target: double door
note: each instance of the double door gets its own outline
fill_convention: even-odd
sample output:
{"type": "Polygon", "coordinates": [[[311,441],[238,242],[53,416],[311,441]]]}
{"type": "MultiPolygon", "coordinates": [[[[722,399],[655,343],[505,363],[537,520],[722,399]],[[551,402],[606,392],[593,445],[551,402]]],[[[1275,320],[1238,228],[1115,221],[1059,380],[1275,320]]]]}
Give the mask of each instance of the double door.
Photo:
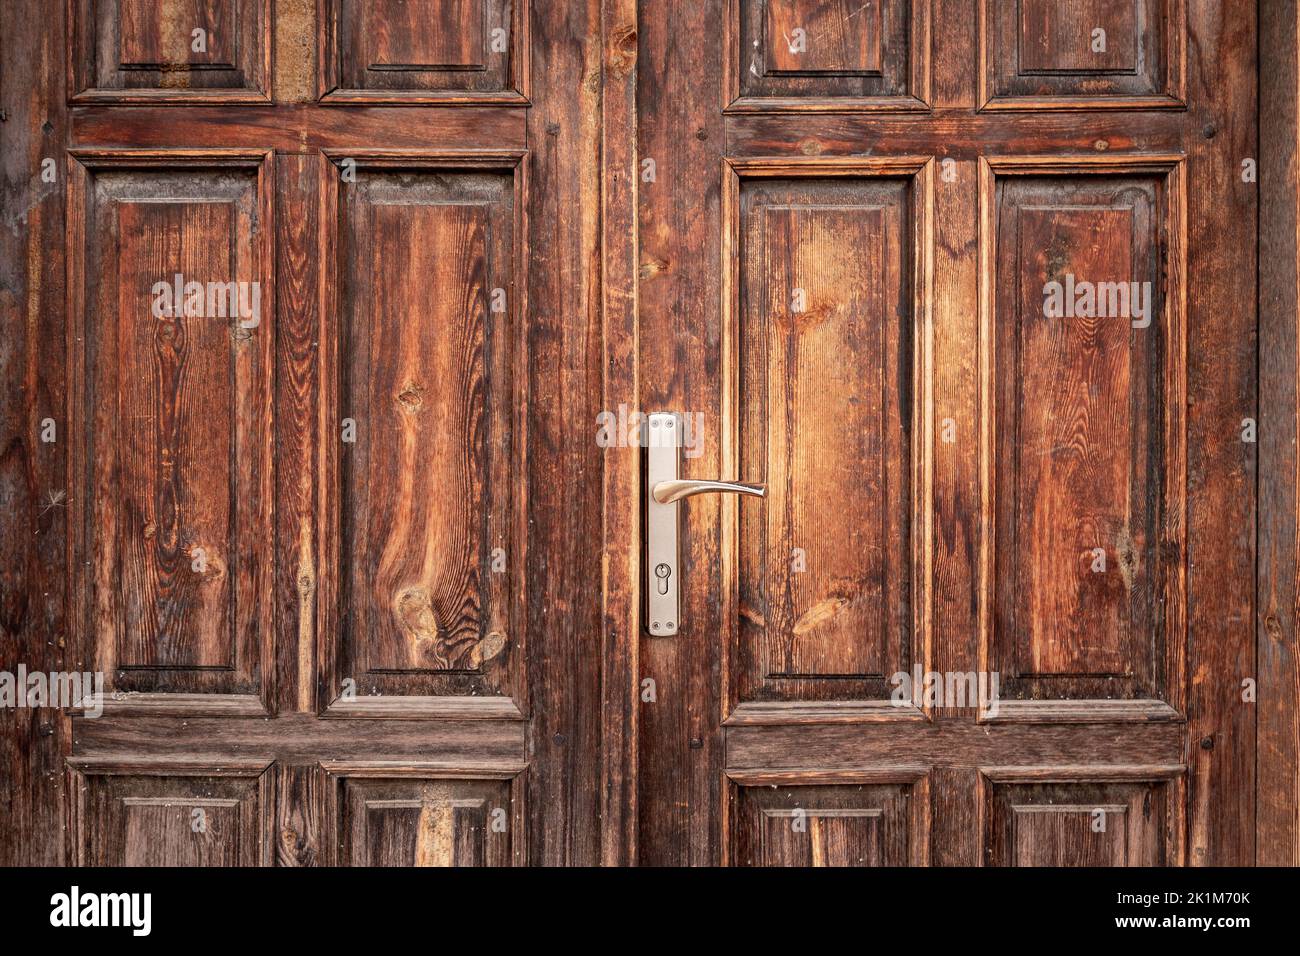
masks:
{"type": "Polygon", "coordinates": [[[5,52],[48,50],[27,69],[49,127],[9,141],[27,160],[56,155],[59,179],[27,233],[51,258],[42,322],[56,333],[37,404],[61,430],[39,467],[67,488],[66,500],[29,518],[42,537],[26,578],[46,610],[16,623],[20,647],[52,668],[104,673],[104,712],[14,724],[29,782],[24,828],[44,859],[94,864],[360,864],[1148,865],[1252,862],[1255,842],[1256,215],[1255,6],[1194,0],[575,0],[76,1],[30,18],[5,52]],[[657,502],[648,417],[664,412],[685,436],[658,458],[676,479],[742,482],[764,494],[703,494],[657,502]],[[665,561],[647,556],[666,519],[674,536],[665,561]],[[664,587],[675,621],[650,611],[664,587]]]}

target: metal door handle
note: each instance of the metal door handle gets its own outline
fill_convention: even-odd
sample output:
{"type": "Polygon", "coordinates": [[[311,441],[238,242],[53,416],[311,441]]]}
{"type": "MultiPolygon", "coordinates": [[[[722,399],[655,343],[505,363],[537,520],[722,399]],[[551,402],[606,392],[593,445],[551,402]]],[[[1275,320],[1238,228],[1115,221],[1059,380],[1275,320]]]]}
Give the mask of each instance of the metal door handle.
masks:
{"type": "Polygon", "coordinates": [[[653,498],[660,504],[670,504],[686,498],[705,493],[733,493],[763,498],[767,490],[762,484],[713,480],[671,480],[658,482],[652,489],[653,498]]]}
{"type": "Polygon", "coordinates": [[[714,480],[689,480],[679,478],[683,422],[676,413],[659,412],[648,416],[645,446],[646,450],[645,513],[646,524],[644,565],[646,628],[652,636],[672,636],[679,631],[679,571],[678,536],[680,516],[678,501],[703,493],[730,493],[765,498],[766,490],[763,484],[714,480]]]}

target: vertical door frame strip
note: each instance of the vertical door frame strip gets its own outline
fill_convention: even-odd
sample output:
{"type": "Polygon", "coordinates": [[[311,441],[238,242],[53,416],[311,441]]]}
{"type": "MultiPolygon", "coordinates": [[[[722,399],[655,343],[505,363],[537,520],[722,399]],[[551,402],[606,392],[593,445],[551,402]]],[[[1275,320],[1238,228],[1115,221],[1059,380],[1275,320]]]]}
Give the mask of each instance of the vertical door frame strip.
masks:
{"type": "Polygon", "coordinates": [[[1300,484],[1297,472],[1298,425],[1297,399],[1300,376],[1300,336],[1296,321],[1300,303],[1300,145],[1297,127],[1300,116],[1300,4],[1295,0],[1261,0],[1258,6],[1259,79],[1258,132],[1259,243],[1258,310],[1258,446],[1256,616],[1256,824],[1254,861],[1259,865],[1300,866],[1300,650],[1296,643],[1297,573],[1300,568],[1300,484]]]}
{"type": "MultiPolygon", "coordinates": [[[[601,715],[601,865],[628,866],[637,864],[637,781],[639,617],[640,511],[640,450],[620,440],[603,450],[602,522],[601,715]]],[[[600,227],[601,254],[602,408],[622,421],[619,408],[638,409],[639,381],[637,111],[636,107],[638,39],[637,0],[602,0],[600,227]]]]}

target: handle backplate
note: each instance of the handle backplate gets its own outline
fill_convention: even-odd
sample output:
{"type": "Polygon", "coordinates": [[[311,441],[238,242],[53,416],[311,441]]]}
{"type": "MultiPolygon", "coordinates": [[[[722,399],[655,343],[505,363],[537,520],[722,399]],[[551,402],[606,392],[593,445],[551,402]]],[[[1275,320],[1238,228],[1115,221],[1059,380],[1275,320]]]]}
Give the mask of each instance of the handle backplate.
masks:
{"type": "Polygon", "coordinates": [[[676,413],[661,412],[649,414],[646,425],[646,549],[645,560],[646,628],[652,636],[673,636],[680,628],[679,587],[679,501],[704,493],[732,493],[763,498],[766,492],[765,485],[717,480],[684,480],[679,477],[681,455],[683,421],[676,413]]]}

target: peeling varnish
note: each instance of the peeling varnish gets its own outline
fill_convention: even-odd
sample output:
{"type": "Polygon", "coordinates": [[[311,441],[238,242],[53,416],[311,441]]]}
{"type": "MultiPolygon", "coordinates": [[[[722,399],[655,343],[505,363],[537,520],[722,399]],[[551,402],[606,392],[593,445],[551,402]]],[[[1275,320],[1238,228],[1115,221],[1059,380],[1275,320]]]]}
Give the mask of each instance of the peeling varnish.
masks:
{"type": "Polygon", "coordinates": [[[450,867],[454,865],[455,831],[455,808],[447,784],[431,784],[423,789],[417,832],[417,840],[415,865],[419,867],[450,867]]]}
{"type": "Polygon", "coordinates": [[[1120,529],[1117,539],[1116,546],[1117,561],[1118,569],[1123,579],[1126,592],[1132,593],[1134,586],[1138,563],[1138,556],[1133,546],[1132,536],[1127,526],[1120,529]]]}
{"type": "MultiPolygon", "coordinates": [[[[316,0],[278,0],[275,12],[275,46],[273,87],[277,101],[288,103],[306,103],[316,100],[316,44],[312,42],[316,34],[316,0]]],[[[305,129],[302,136],[303,147],[307,145],[305,129]]]]}
{"type": "Polygon", "coordinates": [[[314,597],[316,589],[310,518],[305,516],[300,519],[299,552],[299,565],[297,577],[298,603],[298,703],[300,711],[309,712],[313,709],[313,681],[309,678],[314,672],[314,645],[313,622],[314,597]]]}
{"type": "MultiPolygon", "coordinates": [[[[396,596],[392,607],[400,630],[416,645],[436,642],[431,652],[438,660],[450,665],[476,668],[499,655],[507,645],[507,636],[500,630],[491,630],[466,650],[464,637],[454,641],[447,641],[446,629],[440,625],[432,605],[432,594],[426,586],[415,585],[401,589],[396,596]]],[[[423,656],[417,648],[415,657],[423,656]]]]}
{"type": "Polygon", "coordinates": [[[802,636],[830,620],[842,610],[849,603],[847,598],[839,597],[834,597],[820,601],[803,614],[793,626],[792,632],[795,637],[802,636]]]}
{"type": "Polygon", "coordinates": [[[506,644],[506,637],[502,632],[494,630],[488,633],[478,644],[471,653],[471,663],[476,667],[500,654],[506,644]]]}
{"type": "MultiPolygon", "coordinates": [[[[188,55],[191,41],[191,32],[196,26],[187,28],[186,24],[181,22],[186,15],[186,3],[165,4],[159,20],[160,38],[163,51],[177,51],[177,59],[160,65],[161,74],[158,85],[164,89],[184,89],[190,87],[190,74],[191,66],[188,55]]],[[[194,11],[191,5],[189,12],[194,11]]]]}
{"type": "Polygon", "coordinates": [[[393,608],[398,622],[404,633],[410,638],[418,642],[436,640],[439,630],[436,616],[432,607],[432,596],[428,589],[422,586],[415,586],[401,589],[395,597],[393,608]]]}

